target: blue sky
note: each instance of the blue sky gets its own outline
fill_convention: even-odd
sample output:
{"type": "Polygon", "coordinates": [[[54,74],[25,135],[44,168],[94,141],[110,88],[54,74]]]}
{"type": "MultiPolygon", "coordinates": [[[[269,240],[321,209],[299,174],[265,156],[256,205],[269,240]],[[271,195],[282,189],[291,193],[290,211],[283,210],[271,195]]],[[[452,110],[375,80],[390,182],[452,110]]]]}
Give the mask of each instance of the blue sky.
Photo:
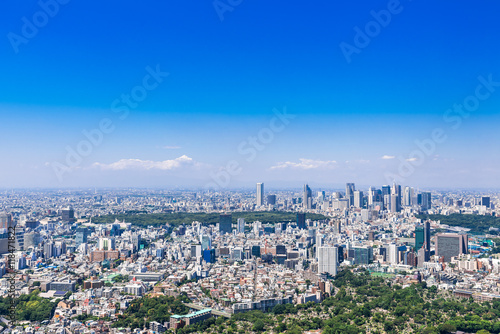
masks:
{"type": "Polygon", "coordinates": [[[362,185],[382,185],[393,180],[418,187],[500,187],[498,163],[500,87],[494,85],[500,78],[498,2],[433,1],[332,1],[272,3],[265,1],[165,1],[106,1],[5,1],[0,13],[0,71],[1,75],[0,124],[0,187],[137,186],[207,186],[241,187],[262,181],[271,186],[300,186],[304,182],[331,188],[349,181],[362,185]],[[285,110],[294,116],[265,143],[259,142],[255,157],[241,153],[250,147],[249,137],[265,136],[274,117],[285,110]],[[101,121],[109,120],[112,130],[107,133],[69,165],[66,152],[86,145],[84,132],[98,129],[101,121]],[[112,108],[114,102],[129,94],[146,92],[123,119],[112,108]],[[465,100],[473,104],[468,115],[446,111],[465,100]],[[429,152],[419,147],[415,142],[428,140],[435,144],[429,152]],[[436,142],[432,137],[434,129],[441,129],[447,138],[436,142]],[[346,57],[341,45],[357,49],[346,57]],[[238,164],[230,176],[226,166],[231,162],[238,164]],[[151,72],[165,73],[156,82],[151,72]],[[385,20],[385,24],[376,23],[375,15],[385,20]],[[478,100],[477,91],[488,96],[478,100]],[[357,31],[367,34],[363,42],[357,31]]]}

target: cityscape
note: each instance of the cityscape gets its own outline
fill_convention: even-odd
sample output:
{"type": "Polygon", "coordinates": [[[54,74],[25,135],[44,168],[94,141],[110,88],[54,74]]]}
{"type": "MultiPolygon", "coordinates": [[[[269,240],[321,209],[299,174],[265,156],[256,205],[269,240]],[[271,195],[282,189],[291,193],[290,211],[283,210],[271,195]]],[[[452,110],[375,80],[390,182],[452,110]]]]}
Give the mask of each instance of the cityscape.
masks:
{"type": "MultiPolygon", "coordinates": [[[[144,189],[14,190],[0,193],[0,203],[5,211],[0,216],[0,252],[5,255],[0,265],[2,295],[17,298],[27,295],[50,301],[43,312],[34,308],[28,316],[24,310],[17,310],[20,322],[13,330],[30,332],[85,333],[89,331],[117,333],[134,332],[177,332],[217,319],[230,319],[236,315],[255,312],[272,313],[287,305],[320,305],[340,292],[335,283],[341,271],[362,270],[404,288],[422,284],[456,300],[480,302],[500,300],[500,254],[496,254],[500,228],[486,225],[480,234],[458,221],[446,219],[452,217],[489,217],[494,219],[499,200],[498,193],[473,191],[419,191],[412,187],[395,184],[359,190],[353,182],[338,191],[314,190],[306,183],[301,190],[268,191],[261,181],[253,191],[213,191],[144,189]],[[183,299],[176,314],[170,311],[162,315],[147,313],[144,319],[130,320],[127,312],[137,299],[167,297],[183,299]],[[14,285],[9,277],[15,275],[14,285]]],[[[2,321],[9,326],[10,322],[5,315],[2,321]]],[[[405,326],[419,328],[416,322],[405,326]]],[[[369,331],[377,331],[375,324],[369,331]]]]}

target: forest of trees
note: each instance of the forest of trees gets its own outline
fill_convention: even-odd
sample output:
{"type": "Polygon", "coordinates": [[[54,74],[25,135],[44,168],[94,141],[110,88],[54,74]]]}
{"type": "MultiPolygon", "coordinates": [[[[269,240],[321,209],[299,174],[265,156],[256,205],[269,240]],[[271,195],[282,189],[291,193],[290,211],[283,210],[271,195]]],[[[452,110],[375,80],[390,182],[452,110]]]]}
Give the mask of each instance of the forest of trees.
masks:
{"type": "MultiPolygon", "coordinates": [[[[42,321],[51,319],[58,302],[52,302],[45,298],[39,297],[39,291],[36,290],[28,295],[22,295],[14,300],[15,303],[16,315],[17,320],[42,321]]],[[[0,297],[0,315],[8,317],[9,313],[9,308],[11,305],[11,297],[0,297]]]]}
{"type": "Polygon", "coordinates": [[[113,323],[113,327],[118,328],[125,328],[129,327],[132,329],[139,328],[143,328],[145,319],[147,324],[150,322],[156,321],[163,324],[165,322],[169,321],[171,315],[175,314],[179,314],[181,315],[189,313],[189,308],[184,305],[183,302],[190,302],[189,298],[184,293],[177,297],[164,296],[154,297],[144,297],[133,300],[125,312],[123,316],[120,315],[117,321],[113,323]]]}
{"type": "Polygon", "coordinates": [[[435,221],[439,220],[442,224],[446,224],[452,226],[457,226],[471,229],[471,234],[484,234],[488,233],[493,234],[499,234],[493,231],[489,231],[489,227],[500,228],[500,217],[483,215],[463,214],[457,214],[443,215],[435,214],[431,215],[425,214],[420,215],[416,215],[416,217],[425,220],[429,219],[435,221]]]}
{"type": "MultiPolygon", "coordinates": [[[[92,222],[97,223],[112,223],[117,219],[138,226],[146,227],[147,226],[158,226],[168,224],[175,225],[190,224],[194,221],[210,224],[214,224],[218,223],[220,214],[216,213],[206,214],[208,213],[154,213],[150,214],[139,212],[128,213],[115,215],[108,215],[92,218],[92,222]]],[[[266,211],[268,212],[236,212],[232,213],[233,224],[236,224],[238,218],[244,218],[246,222],[250,222],[259,221],[265,223],[272,223],[288,221],[296,222],[296,213],[292,212],[266,211]]],[[[306,219],[317,220],[328,219],[325,215],[306,213],[306,219]]]]}

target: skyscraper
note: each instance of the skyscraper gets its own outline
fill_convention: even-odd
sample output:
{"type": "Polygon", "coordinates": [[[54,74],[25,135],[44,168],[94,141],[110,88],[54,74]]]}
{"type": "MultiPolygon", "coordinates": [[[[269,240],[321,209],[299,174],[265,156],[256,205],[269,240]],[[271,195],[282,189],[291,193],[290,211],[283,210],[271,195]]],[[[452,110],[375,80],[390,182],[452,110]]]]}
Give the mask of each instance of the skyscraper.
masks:
{"type": "Polygon", "coordinates": [[[348,200],[349,206],[349,207],[354,205],[354,198],[355,184],[353,183],[346,183],[346,199],[348,200]]]}
{"type": "Polygon", "coordinates": [[[201,244],[203,252],[205,250],[207,250],[212,249],[211,238],[209,235],[202,235],[201,238],[201,244]]]}
{"type": "Polygon", "coordinates": [[[490,197],[484,196],[481,199],[481,205],[483,206],[487,206],[485,207],[490,208],[490,197]]]}
{"type": "Polygon", "coordinates": [[[267,196],[267,204],[270,205],[275,205],[276,203],[276,195],[272,194],[267,196]]]}
{"type": "Polygon", "coordinates": [[[391,189],[390,206],[390,211],[393,212],[400,212],[401,210],[401,186],[394,183],[391,189]]]}
{"type": "Polygon", "coordinates": [[[79,227],[78,229],[77,227],[75,241],[76,247],[80,246],[83,243],[87,243],[88,235],[89,237],[90,233],[89,230],[85,227],[79,227]]]}
{"type": "Polygon", "coordinates": [[[416,227],[414,232],[415,234],[415,250],[418,252],[419,249],[423,247],[425,238],[425,232],[423,227],[416,227]]]}
{"type": "Polygon", "coordinates": [[[421,201],[421,205],[422,209],[427,210],[431,209],[432,205],[431,204],[431,193],[429,192],[422,192],[421,201]]]}
{"type": "Polygon", "coordinates": [[[232,215],[230,214],[221,214],[219,220],[219,230],[220,234],[231,233],[232,233],[232,215]]]}
{"type": "Polygon", "coordinates": [[[424,222],[424,247],[427,252],[430,252],[430,222],[426,221],[427,222],[424,222]]]}
{"type": "Polygon", "coordinates": [[[367,201],[370,206],[374,205],[374,202],[376,202],[376,195],[377,197],[376,189],[372,187],[369,187],[368,194],[368,196],[367,201]]]}
{"type": "Polygon", "coordinates": [[[306,209],[311,209],[312,207],[312,192],[310,188],[307,184],[304,185],[303,200],[303,207],[306,209]]]}
{"type": "Polygon", "coordinates": [[[404,190],[403,203],[406,206],[410,206],[414,203],[412,203],[413,192],[413,188],[411,188],[407,186],[404,190]]]}
{"type": "Polygon", "coordinates": [[[323,273],[327,273],[333,276],[337,275],[338,255],[338,247],[318,247],[318,272],[319,274],[323,273]]]}
{"type": "Polygon", "coordinates": [[[355,191],[353,196],[354,200],[353,205],[354,207],[359,208],[363,207],[363,192],[358,190],[355,191]]]}
{"type": "Polygon", "coordinates": [[[264,205],[264,183],[257,183],[256,188],[256,204],[257,206],[261,206],[264,205]]]}
{"type": "Polygon", "coordinates": [[[436,234],[436,255],[440,257],[444,257],[444,262],[450,262],[452,257],[457,256],[461,254],[468,254],[468,234],[442,233],[436,234]]]}
{"type": "Polygon", "coordinates": [[[238,218],[237,221],[237,233],[245,233],[245,222],[244,218],[238,218]]]}
{"type": "Polygon", "coordinates": [[[306,227],[306,222],[305,224],[306,217],[305,219],[306,214],[304,213],[297,213],[297,227],[300,229],[305,229],[306,227]]]}

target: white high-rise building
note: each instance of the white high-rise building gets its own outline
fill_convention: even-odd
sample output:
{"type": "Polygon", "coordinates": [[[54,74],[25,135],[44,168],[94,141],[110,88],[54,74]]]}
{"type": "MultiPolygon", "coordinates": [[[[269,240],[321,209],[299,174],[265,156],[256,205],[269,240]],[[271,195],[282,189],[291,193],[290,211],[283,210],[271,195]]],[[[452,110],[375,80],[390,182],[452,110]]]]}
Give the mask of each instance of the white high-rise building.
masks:
{"type": "Polygon", "coordinates": [[[392,243],[393,244],[389,244],[388,251],[388,262],[394,265],[398,264],[398,254],[399,250],[396,244],[392,243]]]}
{"type": "Polygon", "coordinates": [[[264,204],[264,183],[257,183],[256,201],[256,205],[259,206],[265,205],[264,204]]]}
{"type": "Polygon", "coordinates": [[[338,259],[338,247],[318,247],[318,273],[327,273],[333,276],[337,275],[338,259]]]}
{"type": "Polygon", "coordinates": [[[237,233],[245,233],[245,222],[244,218],[238,218],[237,221],[237,233]]]}
{"type": "Polygon", "coordinates": [[[112,238],[100,238],[99,241],[99,250],[115,250],[115,238],[111,237],[112,238]]]}

